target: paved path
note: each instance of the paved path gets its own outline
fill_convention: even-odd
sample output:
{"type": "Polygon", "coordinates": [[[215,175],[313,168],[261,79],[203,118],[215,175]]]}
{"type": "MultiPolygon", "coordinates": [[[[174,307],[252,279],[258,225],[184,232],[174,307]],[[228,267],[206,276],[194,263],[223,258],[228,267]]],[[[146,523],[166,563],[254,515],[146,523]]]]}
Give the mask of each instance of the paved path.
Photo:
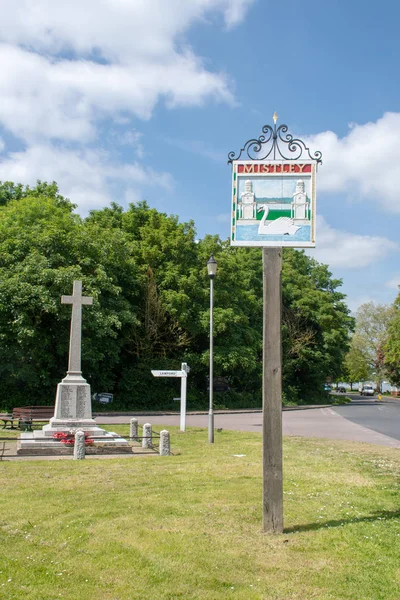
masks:
{"type": "MultiPolygon", "coordinates": [[[[340,415],[335,408],[318,408],[291,410],[284,410],[283,415],[283,435],[324,438],[362,442],[397,448],[400,448],[400,441],[347,419],[340,415]]],[[[249,413],[231,413],[215,414],[215,428],[245,431],[262,431],[262,412],[251,412],[249,413]]],[[[142,415],[137,417],[140,424],[150,422],[155,426],[162,425],[166,426],[171,425],[179,426],[179,414],[174,415],[142,415]]],[[[208,429],[208,414],[187,414],[186,426],[193,426],[208,429]]],[[[132,416],[127,415],[123,416],[97,416],[96,420],[98,424],[128,423],[132,416]]]]}

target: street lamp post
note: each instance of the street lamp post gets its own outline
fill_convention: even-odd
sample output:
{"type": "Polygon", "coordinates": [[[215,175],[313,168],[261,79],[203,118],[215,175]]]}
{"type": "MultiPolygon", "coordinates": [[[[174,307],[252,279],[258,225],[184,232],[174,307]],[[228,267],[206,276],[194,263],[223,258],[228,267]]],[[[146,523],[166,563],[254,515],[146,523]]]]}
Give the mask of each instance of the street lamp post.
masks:
{"type": "Polygon", "coordinates": [[[217,263],[212,254],[207,263],[208,274],[210,279],[210,352],[209,375],[209,407],[208,430],[208,443],[214,443],[214,426],[213,403],[213,330],[213,316],[214,294],[214,280],[217,268],[217,263]]]}

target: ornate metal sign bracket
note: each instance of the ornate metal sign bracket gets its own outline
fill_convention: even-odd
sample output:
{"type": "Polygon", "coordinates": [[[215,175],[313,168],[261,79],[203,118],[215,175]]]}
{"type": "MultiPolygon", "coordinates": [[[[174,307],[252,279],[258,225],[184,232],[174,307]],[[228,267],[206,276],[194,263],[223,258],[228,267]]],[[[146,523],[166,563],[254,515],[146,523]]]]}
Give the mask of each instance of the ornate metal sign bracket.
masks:
{"type": "Polygon", "coordinates": [[[236,157],[234,151],[229,152],[228,157],[228,164],[241,159],[242,155],[244,160],[248,159],[253,160],[298,160],[303,158],[303,153],[308,155],[308,160],[315,160],[318,164],[322,164],[322,155],[321,151],[316,151],[312,154],[310,150],[302,140],[298,138],[294,138],[288,131],[288,126],[284,124],[277,127],[278,116],[275,111],[273,116],[274,126],[264,125],[262,129],[262,133],[259,137],[248,140],[236,157]]]}

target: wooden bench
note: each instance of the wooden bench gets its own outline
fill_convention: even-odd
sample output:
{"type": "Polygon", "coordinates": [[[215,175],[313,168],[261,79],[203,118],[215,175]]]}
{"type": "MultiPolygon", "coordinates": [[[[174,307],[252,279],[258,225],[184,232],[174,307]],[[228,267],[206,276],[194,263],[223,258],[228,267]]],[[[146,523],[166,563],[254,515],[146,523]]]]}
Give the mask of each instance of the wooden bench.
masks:
{"type": "Polygon", "coordinates": [[[54,406],[27,406],[25,407],[18,407],[13,409],[12,414],[12,419],[18,422],[18,427],[22,430],[26,430],[31,431],[34,422],[40,422],[49,421],[54,415],[54,406]]]}
{"type": "Polygon", "coordinates": [[[3,423],[3,429],[5,429],[7,428],[7,424],[10,423],[10,428],[13,429],[13,415],[10,413],[0,413],[0,421],[4,422],[3,423]]]}

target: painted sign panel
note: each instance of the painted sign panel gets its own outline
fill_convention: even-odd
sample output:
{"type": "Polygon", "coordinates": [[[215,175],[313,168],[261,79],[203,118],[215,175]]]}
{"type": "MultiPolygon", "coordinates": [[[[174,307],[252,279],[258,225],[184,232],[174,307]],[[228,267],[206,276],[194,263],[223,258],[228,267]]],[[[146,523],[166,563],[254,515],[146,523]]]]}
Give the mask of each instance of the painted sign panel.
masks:
{"type": "Polygon", "coordinates": [[[311,161],[264,161],[233,161],[232,225],[231,238],[231,245],[236,246],[315,247],[315,187],[316,165],[311,161]]]}

